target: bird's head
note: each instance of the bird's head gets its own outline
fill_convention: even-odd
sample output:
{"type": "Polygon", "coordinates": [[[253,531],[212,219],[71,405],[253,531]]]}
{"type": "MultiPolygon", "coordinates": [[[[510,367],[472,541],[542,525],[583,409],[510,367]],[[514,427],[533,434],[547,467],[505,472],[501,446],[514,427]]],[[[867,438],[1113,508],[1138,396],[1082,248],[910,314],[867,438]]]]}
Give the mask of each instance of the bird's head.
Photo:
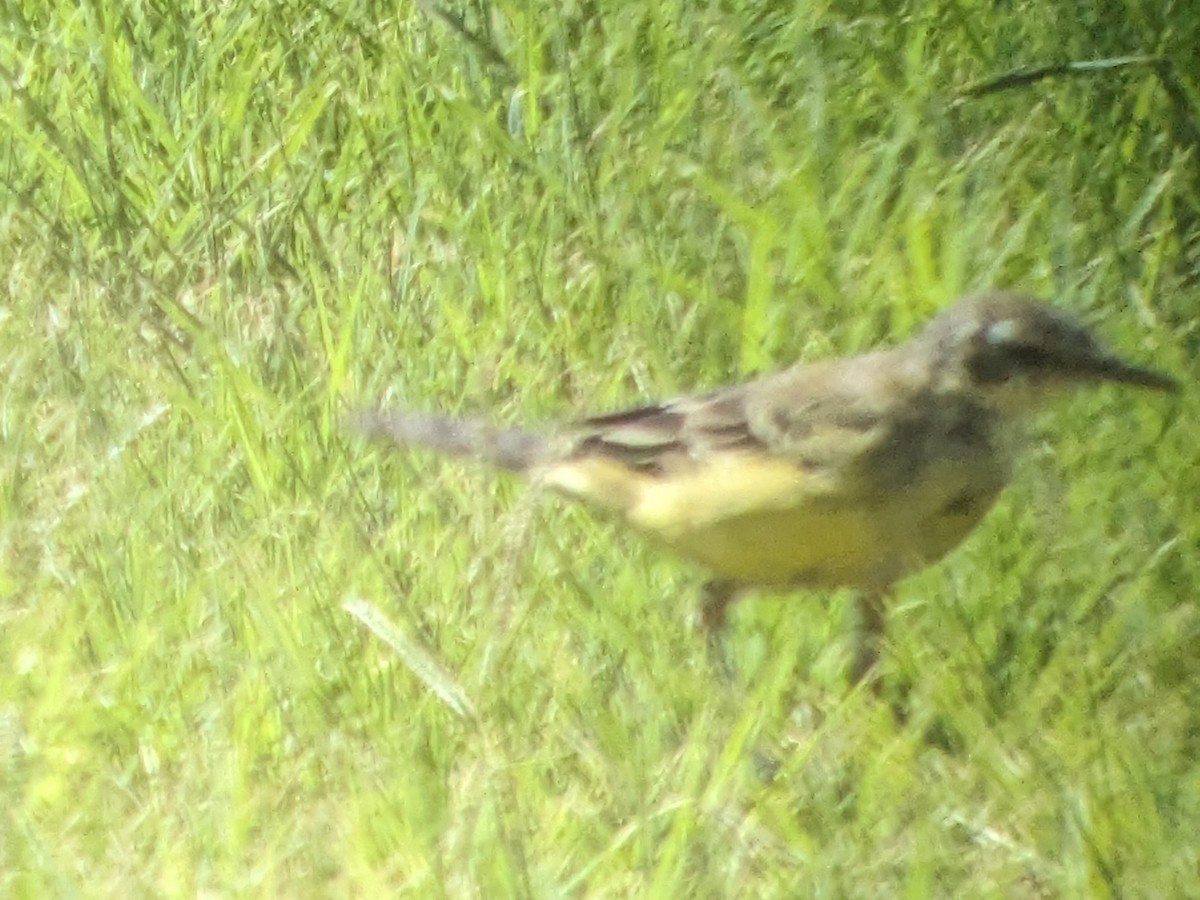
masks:
{"type": "Polygon", "coordinates": [[[1018,409],[1037,405],[1060,389],[1110,382],[1163,391],[1177,391],[1178,383],[1165,374],[1124,361],[1101,344],[1089,330],[1069,316],[1030,297],[1001,291],[965,298],[933,319],[917,340],[932,352],[943,380],[955,389],[972,391],[997,409],[1018,409]]]}

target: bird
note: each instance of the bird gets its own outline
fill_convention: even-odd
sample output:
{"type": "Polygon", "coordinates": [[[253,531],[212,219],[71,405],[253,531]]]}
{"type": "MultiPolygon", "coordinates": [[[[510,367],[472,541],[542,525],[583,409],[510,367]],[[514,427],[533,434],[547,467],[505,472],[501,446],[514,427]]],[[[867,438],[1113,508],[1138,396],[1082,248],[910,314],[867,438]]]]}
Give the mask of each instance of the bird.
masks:
{"type": "Polygon", "coordinates": [[[1106,348],[1087,327],[1051,304],[1017,292],[993,290],[959,299],[902,344],[851,356],[797,364],[746,382],[634,408],[536,428],[499,426],[487,420],[381,408],[362,409],[349,420],[355,432],[398,448],[423,447],[449,456],[475,459],[520,475],[622,520],[656,544],[708,570],[699,610],[701,628],[719,644],[731,603],[753,590],[855,590],[859,624],[850,667],[856,683],[876,669],[885,630],[887,602],[899,580],[940,561],[977,527],[1011,480],[1023,419],[1068,389],[1110,383],[1163,392],[1178,391],[1175,378],[1122,359],[1106,348]]]}

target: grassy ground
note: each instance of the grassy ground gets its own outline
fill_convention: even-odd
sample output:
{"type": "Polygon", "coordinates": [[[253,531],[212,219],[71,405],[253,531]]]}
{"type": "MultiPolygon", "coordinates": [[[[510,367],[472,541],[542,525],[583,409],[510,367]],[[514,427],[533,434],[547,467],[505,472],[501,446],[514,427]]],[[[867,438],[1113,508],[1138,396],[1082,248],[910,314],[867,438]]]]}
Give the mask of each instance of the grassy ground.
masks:
{"type": "Polygon", "coordinates": [[[1040,423],[1018,481],[983,528],[944,564],[905,583],[897,596],[885,676],[908,721],[845,685],[847,597],[749,600],[734,616],[735,685],[718,680],[687,620],[701,576],[604,524],[488,473],[423,457],[384,458],[339,430],[343,410],[375,400],[533,420],[609,408],[901,337],[958,293],[988,285],[1022,286],[1091,318],[1116,347],[1195,384],[1200,343],[1200,89],[1188,67],[1200,38],[1200,14],[1143,0],[1113,0],[1094,20],[1031,3],[654,4],[276,4],[8,4],[0,44],[0,256],[6,264],[1,315],[0,891],[11,896],[115,896],[1200,897],[1199,408],[1194,389],[1175,402],[1107,390],[1074,400],[1040,423]],[[1160,58],[981,93],[963,91],[1016,69],[1136,54],[1160,58]]]}

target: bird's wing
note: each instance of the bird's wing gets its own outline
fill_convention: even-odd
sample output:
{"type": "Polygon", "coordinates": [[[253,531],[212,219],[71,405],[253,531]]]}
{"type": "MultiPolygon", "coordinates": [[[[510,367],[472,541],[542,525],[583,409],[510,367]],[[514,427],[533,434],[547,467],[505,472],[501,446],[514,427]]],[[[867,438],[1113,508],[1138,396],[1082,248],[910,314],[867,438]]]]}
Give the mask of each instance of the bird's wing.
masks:
{"type": "Polygon", "coordinates": [[[748,420],[744,388],[734,387],[710,393],[588,418],[579,423],[572,455],[578,457],[604,457],[648,475],[664,475],[700,463],[718,451],[741,449],[765,449],[748,420]]]}
{"type": "Polygon", "coordinates": [[[752,431],[777,457],[787,459],[805,471],[854,480],[855,474],[870,459],[896,445],[897,429],[902,427],[910,397],[905,382],[887,377],[892,368],[874,355],[796,367],[750,386],[747,399],[747,417],[752,431]]]}
{"type": "Polygon", "coordinates": [[[870,359],[863,359],[868,363],[866,373],[839,361],[799,366],[746,383],[704,394],[587,419],[580,423],[572,457],[604,457],[648,475],[667,475],[706,465],[716,455],[730,453],[765,455],[813,471],[845,470],[885,438],[887,401],[870,359]]]}

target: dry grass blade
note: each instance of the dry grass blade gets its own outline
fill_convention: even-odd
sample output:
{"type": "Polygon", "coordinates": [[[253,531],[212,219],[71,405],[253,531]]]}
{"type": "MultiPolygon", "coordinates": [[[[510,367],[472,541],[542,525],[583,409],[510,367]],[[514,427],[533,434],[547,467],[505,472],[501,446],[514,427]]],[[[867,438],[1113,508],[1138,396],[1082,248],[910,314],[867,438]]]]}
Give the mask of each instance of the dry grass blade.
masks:
{"type": "Polygon", "coordinates": [[[473,720],[477,717],[473,704],[451,674],[435,659],[431,653],[405,634],[372,603],[362,598],[352,596],[342,604],[343,609],[357,619],[375,635],[395,651],[405,666],[448,707],[460,717],[473,720]]]}

